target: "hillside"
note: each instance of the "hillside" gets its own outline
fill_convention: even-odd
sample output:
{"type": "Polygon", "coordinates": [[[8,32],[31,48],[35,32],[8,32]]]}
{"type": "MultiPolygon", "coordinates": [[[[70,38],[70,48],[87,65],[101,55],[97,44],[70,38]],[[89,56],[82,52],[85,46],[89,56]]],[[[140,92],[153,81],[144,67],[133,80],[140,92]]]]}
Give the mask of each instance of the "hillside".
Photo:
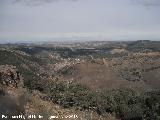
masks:
{"type": "Polygon", "coordinates": [[[63,118],[60,117],[68,116],[69,114],[78,116],[78,119],[91,120],[95,120],[99,119],[104,120],[159,120],[160,114],[160,89],[160,50],[159,52],[160,42],[152,41],[145,41],[122,42],[87,42],[81,43],[59,44],[27,44],[25,45],[13,44],[0,45],[0,107],[1,105],[0,114],[8,110],[11,111],[7,114],[22,114],[26,116],[33,114],[45,116],[44,120],[47,120],[52,115],[59,116],[58,120],[63,118]]]}

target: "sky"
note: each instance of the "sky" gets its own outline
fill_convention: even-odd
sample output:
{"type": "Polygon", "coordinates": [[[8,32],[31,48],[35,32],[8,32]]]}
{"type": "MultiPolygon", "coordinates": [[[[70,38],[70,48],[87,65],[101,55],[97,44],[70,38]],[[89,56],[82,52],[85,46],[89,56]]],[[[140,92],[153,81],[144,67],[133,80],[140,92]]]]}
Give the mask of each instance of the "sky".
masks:
{"type": "Polygon", "coordinates": [[[26,41],[24,42],[33,41],[85,41],[94,40],[99,41],[104,40],[108,41],[117,40],[137,40],[141,39],[160,40],[160,0],[0,0],[0,42],[13,42],[26,41]]]}

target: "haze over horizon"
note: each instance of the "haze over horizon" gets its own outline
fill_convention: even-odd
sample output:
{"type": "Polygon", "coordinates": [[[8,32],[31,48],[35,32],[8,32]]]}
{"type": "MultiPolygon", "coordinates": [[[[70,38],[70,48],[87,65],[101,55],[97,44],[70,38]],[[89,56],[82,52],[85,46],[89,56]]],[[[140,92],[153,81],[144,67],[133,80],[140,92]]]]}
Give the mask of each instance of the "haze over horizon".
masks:
{"type": "Polygon", "coordinates": [[[0,0],[0,43],[5,42],[17,42],[21,41],[25,42],[30,41],[73,41],[104,40],[108,40],[110,41],[115,40],[140,40],[138,39],[160,40],[160,13],[159,15],[160,7],[160,1],[156,0],[0,0]]]}

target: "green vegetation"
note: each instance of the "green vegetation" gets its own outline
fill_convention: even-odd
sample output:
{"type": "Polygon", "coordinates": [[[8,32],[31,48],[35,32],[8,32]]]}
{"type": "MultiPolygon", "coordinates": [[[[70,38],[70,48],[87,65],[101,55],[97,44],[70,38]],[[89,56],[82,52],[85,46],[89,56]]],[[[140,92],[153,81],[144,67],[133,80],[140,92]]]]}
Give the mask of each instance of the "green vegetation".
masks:
{"type": "Polygon", "coordinates": [[[116,114],[117,117],[123,120],[140,120],[144,119],[149,120],[159,120],[160,114],[160,91],[148,92],[141,92],[126,88],[113,90],[106,91],[104,90],[101,92],[94,92],[88,88],[82,85],[76,84],[70,84],[63,82],[58,82],[53,81],[55,82],[48,83],[44,89],[44,91],[48,96],[52,102],[56,103],[64,107],[65,108],[73,107],[80,110],[91,110],[95,111],[99,114],[104,116],[109,113],[112,114],[116,114]]]}
{"type": "Polygon", "coordinates": [[[160,42],[159,41],[155,41],[143,40],[139,40],[139,41],[128,43],[127,50],[135,52],[139,52],[143,51],[147,49],[148,50],[156,51],[160,51],[160,42]]]}
{"type": "Polygon", "coordinates": [[[44,51],[50,52],[54,52],[60,54],[61,57],[64,58],[74,58],[78,57],[83,56],[83,57],[91,55],[95,57],[103,58],[107,56],[108,57],[118,57],[122,56],[120,54],[114,55],[109,53],[111,52],[108,52],[114,48],[110,46],[108,47],[109,46],[95,49],[84,49],[86,48],[79,49],[75,49],[73,50],[69,48],[65,47],[57,47],[53,48],[47,47],[49,48],[45,47],[35,47],[31,48],[23,47],[17,49],[24,52],[25,52],[31,55],[41,54],[44,51]]]}
{"type": "Polygon", "coordinates": [[[95,107],[96,101],[95,96],[87,87],[77,84],[69,84],[62,82],[51,82],[53,83],[49,83],[46,88],[45,93],[48,94],[49,97],[51,97],[53,102],[57,103],[66,108],[70,107],[74,107],[78,108],[82,110],[87,109],[91,109],[89,108],[95,107]]]}
{"type": "MultiPolygon", "coordinates": [[[[111,54],[110,51],[115,48],[123,48],[123,45],[119,44],[113,46],[104,46],[99,48],[91,49],[77,49],[71,50],[73,49],[63,47],[61,48],[33,47],[31,48],[22,46],[22,47],[16,49],[27,53],[28,55],[19,54],[17,51],[5,50],[0,50],[0,65],[6,65],[4,64],[12,65],[16,66],[19,71],[24,77],[24,86],[31,90],[38,90],[41,92],[46,94],[47,99],[66,108],[72,107],[82,111],[89,110],[95,111],[100,115],[105,116],[110,113],[110,114],[114,115],[122,120],[160,120],[160,91],[148,91],[150,92],[142,91],[138,91],[133,89],[125,88],[110,90],[103,90],[96,92],[83,85],[78,84],[74,83],[63,82],[58,80],[56,81],[48,80],[44,80],[37,74],[40,67],[44,68],[43,67],[48,64],[52,64],[58,62],[54,58],[48,59],[48,53],[54,52],[63,59],[68,58],[74,58],[85,57],[87,58],[91,56],[94,58],[106,58],[104,57],[112,58],[126,56],[128,53],[119,53],[111,54]]],[[[141,41],[126,43],[125,49],[132,52],[141,52],[147,49],[154,51],[160,51],[158,42],[141,41]]],[[[144,70],[140,70],[137,68],[133,68],[127,67],[121,70],[121,77],[129,81],[138,81],[142,79],[141,75],[144,70]]],[[[70,75],[75,70],[72,66],[70,67],[65,67],[54,74],[61,75],[70,75]]],[[[154,66],[145,70],[151,70],[160,68],[158,66],[154,66]]],[[[0,96],[4,95],[4,91],[0,89],[0,96]]],[[[155,60],[157,56],[150,59],[155,60]]],[[[1,74],[0,77],[1,80],[1,74]]]]}
{"type": "Polygon", "coordinates": [[[15,53],[17,52],[5,50],[0,50],[0,65],[4,65],[9,64],[7,65],[12,65],[16,66],[21,74],[23,74],[24,80],[24,85],[28,87],[29,88],[33,88],[35,87],[32,87],[36,85],[38,80],[40,80],[40,77],[35,74],[35,70],[36,72],[38,68],[35,64],[42,64],[43,62],[39,59],[33,56],[27,56],[19,54],[15,53]],[[23,65],[25,65],[29,66],[29,69],[24,68],[23,65]]]}
{"type": "Polygon", "coordinates": [[[57,72],[58,74],[69,75],[70,73],[70,76],[75,69],[73,66],[67,66],[57,72]]]}

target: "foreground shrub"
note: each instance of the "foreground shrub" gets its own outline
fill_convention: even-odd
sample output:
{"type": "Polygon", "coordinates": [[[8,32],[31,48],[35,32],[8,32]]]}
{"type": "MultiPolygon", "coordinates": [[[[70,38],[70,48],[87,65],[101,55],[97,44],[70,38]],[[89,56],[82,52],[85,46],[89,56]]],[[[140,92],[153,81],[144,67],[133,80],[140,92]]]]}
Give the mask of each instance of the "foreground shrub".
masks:
{"type": "Polygon", "coordinates": [[[58,104],[64,107],[65,108],[73,107],[80,110],[93,110],[97,112],[97,113],[101,115],[105,115],[109,113],[114,114],[119,118],[123,120],[144,120],[142,119],[151,120],[159,120],[160,112],[160,96],[159,92],[152,92],[155,94],[142,92],[137,92],[136,90],[125,88],[121,89],[111,90],[99,92],[97,93],[82,85],[78,84],[70,84],[63,82],[53,81],[55,82],[47,83],[45,90],[45,93],[50,97],[53,102],[58,104]]]}

